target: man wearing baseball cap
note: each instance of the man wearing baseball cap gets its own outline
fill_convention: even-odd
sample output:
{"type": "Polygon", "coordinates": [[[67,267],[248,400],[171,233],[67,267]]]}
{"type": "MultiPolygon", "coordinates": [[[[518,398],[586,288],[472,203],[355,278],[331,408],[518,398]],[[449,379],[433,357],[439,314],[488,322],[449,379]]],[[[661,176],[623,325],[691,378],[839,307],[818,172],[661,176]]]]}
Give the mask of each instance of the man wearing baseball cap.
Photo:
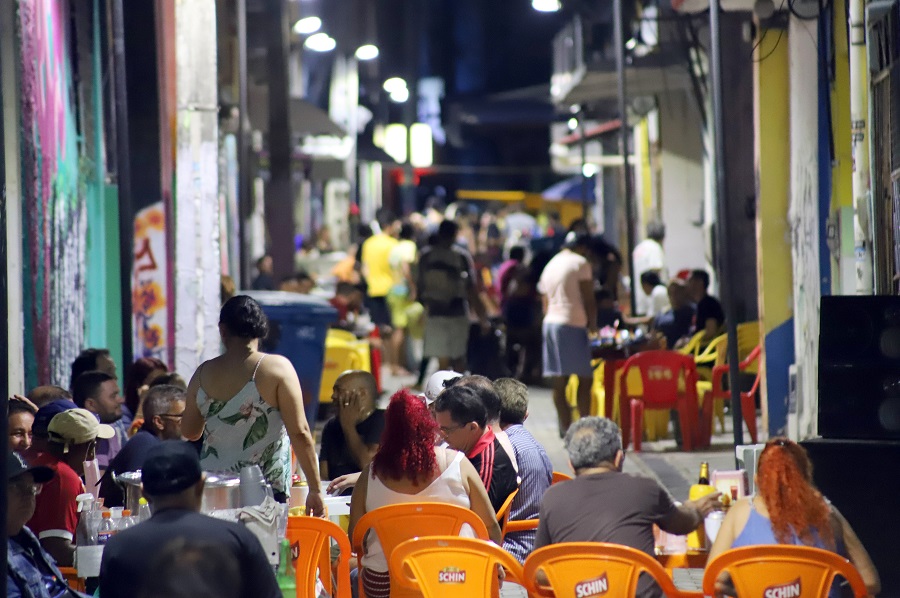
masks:
{"type": "Polygon", "coordinates": [[[43,550],[38,539],[25,525],[35,511],[35,499],[44,485],[54,478],[54,471],[48,467],[41,466],[29,467],[20,455],[9,452],[7,456],[7,494],[8,498],[7,525],[8,550],[7,557],[7,595],[43,597],[54,596],[83,596],[68,589],[64,578],[51,557],[43,550]]]}
{"type": "Polygon", "coordinates": [[[241,524],[217,519],[199,513],[201,507],[205,481],[196,450],[189,443],[168,439],[148,450],[142,471],[143,494],[150,502],[153,514],[149,521],[116,534],[105,547],[100,572],[100,595],[104,598],[128,598],[141,595],[149,581],[147,577],[153,555],[157,555],[169,544],[180,539],[203,542],[220,546],[232,553],[240,566],[241,590],[239,596],[246,598],[278,598],[282,596],[274,577],[274,572],[260,543],[254,534],[241,524]]]}
{"type": "Polygon", "coordinates": [[[49,444],[48,429],[49,425],[54,416],[62,412],[77,408],[73,401],[65,399],[59,399],[45,404],[39,408],[36,414],[32,426],[32,445],[23,454],[27,462],[33,462],[40,454],[49,450],[49,444]]]}
{"type": "Polygon", "coordinates": [[[84,462],[94,459],[97,438],[108,439],[116,433],[107,424],[101,424],[93,414],[85,409],[75,408],[54,415],[47,428],[47,451],[39,454],[32,464],[47,467],[56,472],[56,476],[46,484],[36,501],[36,509],[28,527],[36,534],[45,550],[62,566],[72,566],[75,548],[74,535],[78,520],[76,497],[85,491],[82,479],[84,472],[84,462]]]}

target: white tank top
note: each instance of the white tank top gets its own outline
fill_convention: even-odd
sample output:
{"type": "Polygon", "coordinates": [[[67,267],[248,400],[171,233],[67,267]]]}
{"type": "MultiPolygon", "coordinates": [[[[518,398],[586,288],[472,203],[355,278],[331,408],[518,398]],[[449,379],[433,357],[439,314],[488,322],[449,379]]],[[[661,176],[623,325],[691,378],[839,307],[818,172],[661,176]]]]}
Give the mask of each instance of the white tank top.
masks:
{"type": "MultiPolygon", "coordinates": [[[[417,502],[443,502],[470,509],[470,501],[461,477],[460,464],[465,455],[458,451],[451,462],[447,464],[447,449],[436,446],[435,453],[438,465],[444,470],[430,485],[414,494],[396,492],[388,488],[370,471],[366,499],[366,511],[369,512],[380,507],[395,504],[417,502]]],[[[365,555],[362,560],[363,566],[374,571],[387,572],[388,563],[376,534],[373,531],[367,535],[365,555]]],[[[464,525],[460,535],[466,537],[474,537],[474,533],[470,526],[464,525]]]]}

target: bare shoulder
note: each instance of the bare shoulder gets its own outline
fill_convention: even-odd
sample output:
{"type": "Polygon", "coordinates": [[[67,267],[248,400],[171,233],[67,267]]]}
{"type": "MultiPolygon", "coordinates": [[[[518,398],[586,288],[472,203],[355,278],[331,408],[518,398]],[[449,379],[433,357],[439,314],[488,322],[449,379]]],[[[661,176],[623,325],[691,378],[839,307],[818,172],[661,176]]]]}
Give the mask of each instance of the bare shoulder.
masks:
{"type": "Polygon", "coordinates": [[[257,375],[282,375],[288,373],[292,373],[296,375],[296,371],[288,358],[281,355],[268,353],[263,355],[257,375]]]}

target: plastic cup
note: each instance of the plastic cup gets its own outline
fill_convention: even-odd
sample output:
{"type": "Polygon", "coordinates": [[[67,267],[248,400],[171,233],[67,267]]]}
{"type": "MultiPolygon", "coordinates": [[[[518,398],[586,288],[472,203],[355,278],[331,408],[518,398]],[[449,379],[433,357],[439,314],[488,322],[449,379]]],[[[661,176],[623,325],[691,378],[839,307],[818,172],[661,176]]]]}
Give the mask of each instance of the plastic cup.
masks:
{"type": "Polygon", "coordinates": [[[715,511],[706,516],[704,525],[707,538],[708,538],[710,546],[714,543],[724,518],[724,512],[720,511],[715,511]]]}

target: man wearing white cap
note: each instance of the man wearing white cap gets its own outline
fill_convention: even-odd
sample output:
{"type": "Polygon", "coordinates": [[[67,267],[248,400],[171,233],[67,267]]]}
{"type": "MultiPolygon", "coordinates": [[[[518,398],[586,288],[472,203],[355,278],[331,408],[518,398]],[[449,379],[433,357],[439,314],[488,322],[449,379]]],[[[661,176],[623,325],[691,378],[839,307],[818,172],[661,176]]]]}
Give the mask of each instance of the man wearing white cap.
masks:
{"type": "Polygon", "coordinates": [[[464,375],[451,370],[441,370],[432,374],[425,385],[424,394],[426,400],[426,404],[430,406],[437,398],[440,393],[446,388],[450,386],[450,383],[463,377],[464,375]]]}
{"type": "Polygon", "coordinates": [[[39,539],[45,550],[62,566],[72,566],[75,548],[74,535],[78,520],[76,497],[85,491],[81,477],[84,473],[84,462],[95,459],[96,439],[110,439],[116,434],[111,426],[99,423],[96,416],[85,409],[78,408],[65,411],[54,416],[48,427],[49,451],[40,454],[32,465],[48,467],[56,472],[56,476],[44,486],[36,501],[35,513],[27,525],[39,539]]]}

